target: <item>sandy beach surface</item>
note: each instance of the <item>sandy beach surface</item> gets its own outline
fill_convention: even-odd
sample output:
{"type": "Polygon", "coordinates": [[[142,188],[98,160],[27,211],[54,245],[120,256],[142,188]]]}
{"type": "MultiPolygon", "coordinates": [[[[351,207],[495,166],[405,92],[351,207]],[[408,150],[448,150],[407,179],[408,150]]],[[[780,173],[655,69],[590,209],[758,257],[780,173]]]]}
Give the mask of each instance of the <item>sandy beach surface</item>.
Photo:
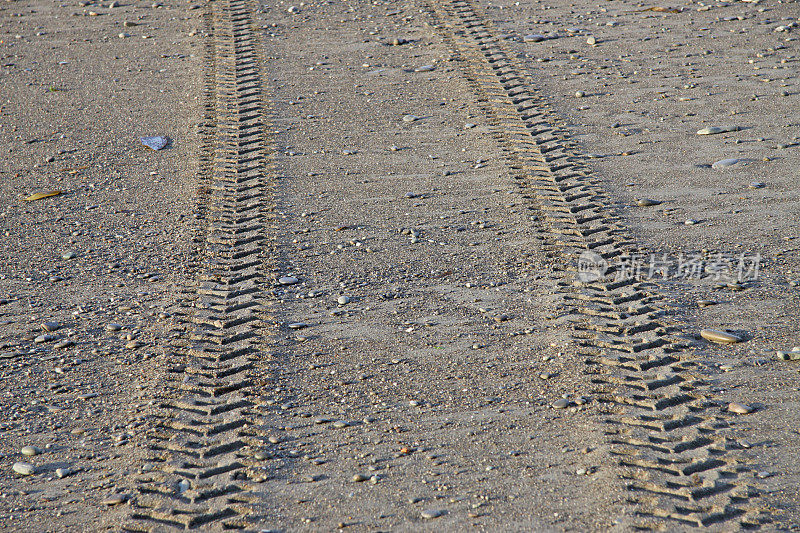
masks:
{"type": "Polygon", "coordinates": [[[599,2],[450,0],[258,2],[254,0],[152,1],[4,0],[0,5],[0,451],[0,531],[21,531],[794,531],[800,529],[798,284],[800,280],[798,195],[800,16],[793,2],[599,2]]]}

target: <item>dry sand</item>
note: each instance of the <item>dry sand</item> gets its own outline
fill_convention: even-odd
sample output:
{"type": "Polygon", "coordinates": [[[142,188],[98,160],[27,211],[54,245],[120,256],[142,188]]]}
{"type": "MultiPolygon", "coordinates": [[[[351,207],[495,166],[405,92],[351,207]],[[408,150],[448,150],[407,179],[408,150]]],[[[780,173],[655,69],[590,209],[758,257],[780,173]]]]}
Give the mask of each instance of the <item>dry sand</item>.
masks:
{"type": "Polygon", "coordinates": [[[142,530],[369,531],[629,531],[638,527],[671,530],[799,529],[798,364],[775,357],[798,341],[798,155],[797,14],[793,2],[718,2],[653,5],[618,0],[582,6],[561,2],[236,2],[50,2],[18,0],[0,5],[0,407],[0,529],[8,531],[142,530]],[[557,232],[558,217],[594,213],[615,231],[594,249],[618,263],[617,250],[639,250],[647,270],[652,253],[676,266],[680,255],[760,256],[759,279],[737,284],[675,276],[606,290],[607,302],[590,285],[574,284],[579,250],[598,236],[593,220],[574,223],[583,236],[557,232]],[[640,361],[676,357],[650,370],[610,364],[615,351],[599,344],[611,336],[640,361]],[[576,187],[551,194],[539,179],[584,171],[576,187]],[[717,346],[699,338],[703,327],[732,331],[744,342],[717,346]],[[140,145],[145,135],[167,135],[172,142],[159,152],[140,145]],[[26,202],[31,193],[57,190],[62,195],[26,202]],[[18,461],[34,465],[33,476],[13,472],[18,461]],[[732,127],[730,132],[696,135],[709,126],[732,127]],[[741,161],[722,170],[709,165],[732,157],[741,161]],[[732,414],[728,403],[741,403],[752,413],[732,414]],[[650,411],[641,407],[663,392],[663,401],[650,411]],[[42,453],[26,458],[23,446],[37,446],[42,453]]]}

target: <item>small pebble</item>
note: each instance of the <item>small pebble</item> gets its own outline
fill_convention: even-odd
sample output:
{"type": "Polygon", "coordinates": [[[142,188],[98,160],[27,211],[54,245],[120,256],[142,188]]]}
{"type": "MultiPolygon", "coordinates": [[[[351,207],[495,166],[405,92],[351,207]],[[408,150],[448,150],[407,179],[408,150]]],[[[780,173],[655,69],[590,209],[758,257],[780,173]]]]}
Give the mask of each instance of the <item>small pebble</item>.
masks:
{"type": "Polygon", "coordinates": [[[576,91],[575,96],[577,98],[582,98],[586,96],[586,93],[583,91],[576,91]]]}
{"type": "Polygon", "coordinates": [[[661,201],[645,198],[637,200],[637,204],[638,206],[645,207],[650,206],[654,206],[658,205],[662,203],[661,201]]]}
{"type": "Polygon", "coordinates": [[[60,328],[60,324],[58,322],[52,321],[47,321],[49,322],[44,322],[41,326],[43,330],[50,332],[56,331],[60,328]]]}
{"type": "Polygon", "coordinates": [[[551,404],[553,408],[559,409],[563,409],[568,407],[570,403],[571,402],[567,399],[564,398],[557,400],[551,404]]]}
{"type": "Polygon", "coordinates": [[[110,506],[121,504],[127,501],[128,497],[125,495],[120,494],[118,495],[113,495],[106,499],[102,501],[102,504],[110,506]]]}
{"type": "Polygon", "coordinates": [[[742,338],[732,334],[723,331],[711,329],[703,329],[700,333],[701,337],[711,342],[722,344],[729,344],[741,342],[742,338]]]}
{"type": "Polygon", "coordinates": [[[420,516],[424,519],[434,519],[445,515],[447,511],[430,509],[422,511],[420,516]]]}
{"type": "Polygon", "coordinates": [[[346,296],[339,296],[336,302],[340,305],[345,305],[351,302],[351,301],[350,297],[346,296]]]}
{"type": "Polygon", "coordinates": [[[110,323],[105,326],[106,331],[118,331],[122,329],[122,325],[115,323],[110,323]]]}
{"type": "Polygon", "coordinates": [[[29,446],[25,446],[20,450],[23,455],[28,456],[34,456],[43,453],[41,449],[35,446],[27,445],[29,446]]]}
{"type": "Polygon", "coordinates": [[[727,407],[727,411],[737,414],[747,414],[752,413],[754,409],[748,405],[737,403],[730,403],[727,407]]]}
{"type": "Polygon", "coordinates": [[[596,43],[597,42],[595,37],[593,36],[589,36],[586,41],[587,44],[590,45],[595,45],[596,43]]]}
{"type": "Polygon", "coordinates": [[[299,282],[298,278],[291,276],[284,276],[279,278],[278,282],[282,285],[291,285],[296,284],[299,282]]]}
{"type": "Polygon", "coordinates": [[[712,164],[712,169],[723,169],[734,165],[740,162],[740,159],[734,158],[727,158],[729,159],[724,159],[717,161],[712,164]]]}
{"type": "Polygon", "coordinates": [[[287,327],[290,329],[296,330],[301,329],[308,327],[308,324],[303,322],[296,322],[294,323],[289,323],[287,327]]]}
{"type": "Polygon", "coordinates": [[[73,474],[74,472],[71,468],[65,467],[67,468],[60,468],[56,469],[55,473],[57,477],[61,479],[73,474]]]}
{"type": "Polygon", "coordinates": [[[538,34],[531,34],[523,36],[523,40],[525,42],[534,42],[534,43],[543,41],[547,39],[548,38],[544,35],[538,34]]]}
{"type": "Polygon", "coordinates": [[[753,181],[755,182],[751,182],[748,186],[748,188],[753,189],[759,189],[765,187],[765,185],[763,182],[753,181]]]}
{"type": "Polygon", "coordinates": [[[33,475],[35,472],[35,468],[32,464],[23,462],[17,462],[13,464],[12,469],[14,472],[24,476],[33,475]]]}
{"type": "Polygon", "coordinates": [[[402,117],[403,122],[412,122],[417,121],[420,117],[414,115],[408,114],[407,114],[402,117]]]}
{"type": "Polygon", "coordinates": [[[362,474],[356,474],[352,476],[351,481],[354,482],[363,482],[368,480],[369,476],[362,474]]]}

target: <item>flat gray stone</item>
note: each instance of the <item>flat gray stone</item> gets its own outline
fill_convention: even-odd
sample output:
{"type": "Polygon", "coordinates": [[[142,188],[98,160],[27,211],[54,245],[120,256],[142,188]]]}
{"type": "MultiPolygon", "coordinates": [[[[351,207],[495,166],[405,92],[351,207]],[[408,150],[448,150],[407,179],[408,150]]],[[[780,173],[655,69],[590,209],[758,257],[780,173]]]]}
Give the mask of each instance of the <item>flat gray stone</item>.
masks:
{"type": "Polygon", "coordinates": [[[712,164],[712,169],[723,169],[735,165],[742,160],[735,158],[727,158],[729,159],[724,159],[717,161],[712,164]]]}
{"type": "Polygon", "coordinates": [[[532,43],[540,42],[546,40],[547,40],[547,36],[540,34],[528,34],[523,37],[523,41],[526,42],[534,42],[532,43]]]}
{"type": "Polygon", "coordinates": [[[161,150],[168,144],[169,140],[166,136],[147,136],[140,139],[142,144],[154,150],[161,150]]]}
{"type": "Polygon", "coordinates": [[[42,453],[41,449],[35,446],[33,446],[27,445],[29,446],[25,446],[20,450],[23,455],[28,456],[33,456],[38,455],[42,453]]]}
{"type": "Polygon", "coordinates": [[[732,334],[723,331],[712,329],[703,329],[700,333],[701,337],[711,342],[722,344],[729,344],[741,342],[742,338],[732,334]]]}
{"type": "Polygon", "coordinates": [[[750,406],[743,404],[732,402],[727,407],[727,411],[737,414],[748,414],[753,412],[754,408],[750,406]]]}
{"type": "Polygon", "coordinates": [[[117,495],[113,495],[109,497],[102,501],[102,504],[110,506],[117,505],[124,503],[128,500],[128,496],[123,494],[119,494],[117,495]]]}
{"type": "Polygon", "coordinates": [[[17,462],[12,465],[12,469],[15,473],[26,476],[35,474],[35,468],[32,464],[23,462],[17,462]]]}
{"type": "Polygon", "coordinates": [[[641,207],[654,206],[659,205],[663,202],[660,201],[647,198],[642,198],[637,201],[637,205],[641,207]]]}

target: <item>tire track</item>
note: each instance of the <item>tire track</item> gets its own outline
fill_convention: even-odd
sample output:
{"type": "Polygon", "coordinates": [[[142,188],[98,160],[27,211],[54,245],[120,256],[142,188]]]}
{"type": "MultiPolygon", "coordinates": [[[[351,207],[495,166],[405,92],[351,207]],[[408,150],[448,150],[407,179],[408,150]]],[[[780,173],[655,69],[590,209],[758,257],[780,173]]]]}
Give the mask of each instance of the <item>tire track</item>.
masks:
{"type": "MultiPolygon", "coordinates": [[[[605,276],[590,282],[561,281],[559,291],[571,322],[577,352],[584,356],[595,397],[606,404],[610,416],[605,430],[611,445],[611,458],[620,468],[632,520],[619,520],[620,527],[645,530],[718,526],[757,529],[767,520],[760,512],[759,494],[735,436],[730,431],[732,416],[701,377],[702,364],[695,361],[696,349],[670,320],[665,299],[654,286],[631,279],[612,280],[615,270],[611,266],[605,276]]],[[[638,251],[600,185],[571,149],[569,138],[554,114],[536,93],[535,84],[483,15],[477,3],[466,0],[447,0],[428,4],[438,28],[471,85],[506,154],[508,166],[523,195],[539,214],[551,260],[572,265],[581,252],[593,252],[609,263],[638,251]]]]}
{"type": "Polygon", "coordinates": [[[267,479],[253,455],[267,443],[259,428],[262,423],[251,391],[255,384],[268,318],[265,279],[270,257],[267,229],[271,212],[271,183],[267,169],[270,150],[265,132],[265,109],[257,39],[250,17],[253,7],[247,0],[216,0],[206,18],[209,37],[206,50],[209,67],[206,88],[206,114],[204,118],[198,215],[197,248],[192,267],[197,276],[177,305],[173,338],[167,357],[171,367],[165,371],[171,376],[164,395],[173,398],[159,403],[155,423],[147,430],[149,460],[137,482],[129,519],[122,527],[128,531],[160,531],[171,529],[231,530],[247,528],[252,519],[253,484],[267,479]]]}

